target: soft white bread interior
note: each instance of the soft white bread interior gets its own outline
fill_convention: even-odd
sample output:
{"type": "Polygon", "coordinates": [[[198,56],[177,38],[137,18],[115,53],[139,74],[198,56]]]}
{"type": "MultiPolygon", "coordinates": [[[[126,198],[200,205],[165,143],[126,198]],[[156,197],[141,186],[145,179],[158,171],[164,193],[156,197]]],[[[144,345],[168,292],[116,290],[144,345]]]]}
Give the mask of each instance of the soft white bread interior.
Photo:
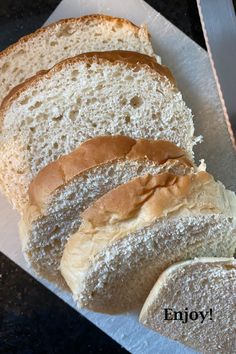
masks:
{"type": "Polygon", "coordinates": [[[120,51],[89,53],[65,60],[47,72],[39,74],[12,92],[3,102],[0,113],[1,118],[0,171],[0,181],[7,196],[19,210],[27,203],[26,193],[30,182],[37,173],[50,162],[62,155],[70,153],[81,143],[94,136],[122,134],[136,138],[149,138],[170,140],[186,150],[191,158],[192,148],[195,142],[193,135],[194,131],[191,112],[186,106],[170,72],[167,68],[158,64],[155,59],[148,56],[132,52],[120,51]]]}
{"type": "Polygon", "coordinates": [[[64,59],[86,52],[96,51],[119,50],[117,49],[135,51],[149,55],[154,57],[154,53],[146,26],[138,27],[126,19],[117,18],[104,15],[90,15],[78,18],[64,19],[50,25],[22,38],[16,43],[11,46],[0,53],[0,74],[1,78],[0,85],[0,102],[12,88],[42,70],[48,69],[64,59]]]}
{"type": "Polygon", "coordinates": [[[220,182],[215,182],[212,176],[202,171],[197,173],[183,176],[178,176],[168,173],[153,176],[149,175],[137,178],[109,192],[98,200],[82,214],[83,219],[79,231],[70,237],[63,252],[60,269],[66,281],[79,305],[95,311],[113,313],[138,308],[144,301],[160,273],[166,268],[175,262],[199,256],[232,256],[236,247],[236,198],[234,193],[226,190],[220,182]]]}
{"type": "MultiPolygon", "coordinates": [[[[236,349],[236,334],[235,321],[236,299],[236,259],[220,258],[200,258],[173,265],[162,273],[150,293],[142,309],[140,316],[140,322],[150,328],[157,331],[163,335],[179,341],[203,353],[211,353],[234,354],[236,349]],[[185,312],[197,311],[198,315],[198,319],[192,320],[188,318],[188,322],[183,324],[181,320],[165,320],[165,309],[168,309],[168,318],[174,318],[174,311],[183,311],[183,321],[185,321],[185,312]],[[204,320],[199,314],[200,310],[206,316],[204,320]],[[212,315],[210,315],[210,309],[212,309],[212,315]]],[[[180,319],[180,313],[176,317],[180,319]]],[[[195,314],[192,318],[196,318],[195,314]]]]}
{"type": "Polygon", "coordinates": [[[149,173],[157,173],[165,171],[171,171],[177,174],[184,174],[194,169],[193,165],[186,157],[184,151],[172,143],[165,141],[137,140],[124,136],[105,136],[94,138],[85,142],[76,150],[69,154],[62,157],[46,166],[32,181],[29,188],[29,202],[25,208],[20,225],[23,248],[26,257],[36,272],[50,280],[62,284],[59,269],[60,260],[65,243],[71,233],[78,230],[80,223],[80,213],[84,210],[94,201],[105,193],[121,184],[128,182],[132,178],[149,173]]]}

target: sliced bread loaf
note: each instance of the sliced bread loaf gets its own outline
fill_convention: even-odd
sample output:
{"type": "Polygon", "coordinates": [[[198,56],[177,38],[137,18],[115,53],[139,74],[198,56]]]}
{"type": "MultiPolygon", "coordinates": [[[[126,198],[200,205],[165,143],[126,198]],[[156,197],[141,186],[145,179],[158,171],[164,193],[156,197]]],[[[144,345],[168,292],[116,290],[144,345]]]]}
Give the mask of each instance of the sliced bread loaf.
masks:
{"type": "Polygon", "coordinates": [[[138,27],[126,19],[117,18],[104,15],[91,15],[78,18],[64,19],[50,25],[22,38],[16,43],[11,46],[0,53],[0,74],[1,78],[0,87],[0,102],[12,88],[38,72],[50,68],[62,60],[86,52],[96,51],[117,50],[119,49],[135,51],[149,55],[154,56],[153,48],[150,41],[150,37],[145,26],[138,27]]]}
{"type": "Polygon", "coordinates": [[[163,335],[179,341],[197,350],[202,353],[212,353],[233,354],[236,350],[236,330],[235,326],[236,294],[236,259],[220,258],[201,258],[176,264],[172,266],[162,273],[149,295],[142,309],[140,316],[140,322],[150,328],[157,331],[163,335]]]}
{"type": "Polygon", "coordinates": [[[186,150],[188,154],[192,157],[192,148],[195,142],[193,135],[193,125],[191,112],[186,106],[179,91],[175,87],[173,77],[167,68],[160,65],[152,57],[132,52],[114,51],[112,52],[89,53],[65,60],[47,72],[40,73],[19,87],[4,100],[0,113],[1,120],[0,169],[0,179],[6,194],[18,209],[22,209],[26,201],[26,193],[30,182],[37,173],[50,162],[62,155],[70,153],[81,143],[94,136],[121,134],[130,136],[134,138],[150,138],[170,140],[186,150]]]}
{"type": "Polygon", "coordinates": [[[83,213],[81,226],[78,232],[71,236],[64,250],[60,268],[65,279],[79,305],[100,312],[114,313],[138,308],[144,301],[161,272],[175,262],[199,256],[223,256],[232,257],[236,246],[236,197],[234,193],[226,190],[220,182],[215,182],[212,176],[202,171],[195,174],[180,176],[168,173],[153,176],[149,175],[137,178],[109,192],[98,200],[83,213]]]}
{"type": "Polygon", "coordinates": [[[26,207],[21,222],[21,234],[24,253],[36,272],[53,281],[60,283],[60,274],[58,270],[63,249],[66,241],[71,233],[77,231],[81,222],[80,213],[95,200],[113,188],[128,181],[136,176],[151,173],[158,173],[162,171],[171,171],[181,174],[185,174],[193,168],[182,150],[170,142],[162,141],[136,140],[123,136],[105,136],[92,139],[84,143],[75,151],[51,163],[40,172],[31,183],[29,189],[29,202],[26,207]]]}

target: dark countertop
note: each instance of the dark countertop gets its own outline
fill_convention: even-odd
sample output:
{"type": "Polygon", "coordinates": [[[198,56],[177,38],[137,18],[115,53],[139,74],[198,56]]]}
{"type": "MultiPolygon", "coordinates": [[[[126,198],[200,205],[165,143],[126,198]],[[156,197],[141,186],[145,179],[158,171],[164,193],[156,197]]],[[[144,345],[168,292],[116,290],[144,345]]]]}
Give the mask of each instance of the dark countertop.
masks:
{"type": "MultiPolygon", "coordinates": [[[[0,353],[34,354],[35,353],[61,354],[86,353],[125,353],[126,351],[110,338],[36,281],[2,254],[0,254],[0,284],[1,288],[0,299],[0,353]]],[[[0,0],[0,51],[22,36],[35,30],[43,24],[58,4],[59,0],[0,0]]],[[[205,45],[202,33],[195,0],[152,0],[147,2],[199,44],[204,47],[205,45]]]]}

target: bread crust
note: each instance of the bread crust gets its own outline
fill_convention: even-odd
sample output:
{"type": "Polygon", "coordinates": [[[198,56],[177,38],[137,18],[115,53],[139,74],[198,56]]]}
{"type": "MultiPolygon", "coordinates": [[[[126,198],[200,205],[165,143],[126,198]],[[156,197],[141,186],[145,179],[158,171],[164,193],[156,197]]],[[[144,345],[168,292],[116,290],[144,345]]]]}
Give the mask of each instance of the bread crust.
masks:
{"type": "Polygon", "coordinates": [[[50,69],[41,71],[32,77],[28,79],[24,82],[14,87],[3,100],[0,107],[0,114],[1,126],[4,118],[4,114],[10,106],[12,102],[18,98],[22,93],[26,91],[30,88],[32,90],[34,86],[44,78],[49,79],[57,72],[68,66],[82,62],[86,63],[87,65],[91,65],[93,63],[108,63],[111,65],[115,65],[118,63],[122,63],[130,67],[135,70],[139,70],[145,66],[147,66],[151,72],[155,72],[162,76],[167,78],[174,85],[176,85],[175,80],[170,70],[166,67],[157,63],[156,59],[144,54],[136,53],[138,52],[116,50],[115,51],[93,52],[80,54],[74,57],[66,59],[58,63],[50,69]]]}
{"type": "Polygon", "coordinates": [[[176,160],[185,167],[192,167],[193,165],[191,161],[187,159],[185,152],[174,144],[170,142],[160,140],[156,141],[144,139],[136,140],[126,136],[102,136],[91,139],[80,145],[80,147],[69,154],[61,157],[48,165],[40,171],[30,184],[29,189],[29,201],[30,205],[36,206],[39,210],[43,209],[52,194],[59,188],[80,174],[94,167],[107,163],[123,159],[132,160],[148,160],[161,165],[165,163],[169,160],[176,160]]]}
{"type": "MultiPolygon", "coordinates": [[[[233,219],[229,222],[235,223],[236,198],[219,183],[215,182],[213,177],[205,171],[181,176],[168,173],[139,177],[110,191],[91,205],[82,215],[82,222],[79,230],[70,237],[64,249],[60,267],[62,274],[81,306],[85,306],[96,311],[105,311],[103,305],[89,305],[88,300],[93,298],[93,285],[88,285],[91,278],[99,279],[100,273],[97,268],[98,264],[106,264],[104,272],[110,273],[111,269],[106,255],[111,253],[111,260],[119,253],[120,244],[126,244],[130,250],[135,244],[135,233],[142,229],[147,230],[155,221],[166,223],[167,229],[170,222],[179,218],[190,217],[197,218],[203,216],[221,216],[233,219]],[[134,243],[129,245],[128,239],[134,243]],[[101,255],[101,263],[99,260],[101,255]]],[[[182,242],[182,228],[181,223],[177,233],[177,244],[182,242]]],[[[152,244],[153,249],[155,253],[156,244],[152,244]]],[[[234,247],[231,245],[231,252],[234,247]]],[[[135,265],[137,260],[135,257],[135,265]]],[[[119,267],[123,266],[119,263],[119,267]]]]}
{"type": "MultiPolygon", "coordinates": [[[[74,24],[83,24],[89,23],[95,21],[107,21],[114,22],[114,24],[121,24],[121,25],[125,24],[130,27],[130,29],[137,33],[141,28],[127,19],[110,16],[102,14],[93,14],[89,15],[82,16],[78,18],[70,18],[62,19],[39,29],[32,33],[24,36],[20,38],[17,42],[12,44],[2,51],[0,53],[0,58],[7,55],[12,52],[23,43],[27,43],[34,38],[38,37],[43,34],[52,32],[56,27],[65,25],[73,23],[74,24]]],[[[147,34],[150,39],[150,35],[147,30],[147,34]]]]}
{"type": "MultiPolygon", "coordinates": [[[[89,228],[95,229],[99,227],[133,218],[146,203],[147,212],[152,214],[156,218],[166,215],[169,209],[175,205],[180,206],[184,199],[188,197],[192,189],[214,181],[212,176],[204,171],[202,171],[196,174],[191,174],[183,176],[179,176],[168,173],[164,173],[157,175],[148,175],[137,178],[123,185],[119,186],[106,194],[102,197],[93,203],[93,205],[83,212],[82,215],[86,225],[89,224],[89,228]]],[[[211,206],[209,202],[209,207],[211,206]]]]}

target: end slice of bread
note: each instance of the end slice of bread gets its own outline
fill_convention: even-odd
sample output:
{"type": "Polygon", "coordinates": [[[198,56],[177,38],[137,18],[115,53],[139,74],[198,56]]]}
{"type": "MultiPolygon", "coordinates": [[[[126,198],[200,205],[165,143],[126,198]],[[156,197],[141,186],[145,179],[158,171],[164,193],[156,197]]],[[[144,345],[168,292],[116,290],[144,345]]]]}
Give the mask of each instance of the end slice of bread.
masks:
{"type": "Polygon", "coordinates": [[[154,286],[145,302],[140,315],[140,322],[146,326],[172,339],[177,340],[203,353],[227,353],[231,354],[235,353],[236,345],[235,313],[236,305],[236,259],[230,258],[201,258],[179,263],[172,266],[162,273],[154,286]]]}
{"type": "Polygon", "coordinates": [[[95,311],[112,313],[125,311],[138,308],[144,301],[160,273],[169,266],[176,262],[199,256],[223,256],[232,257],[236,246],[236,197],[234,193],[226,190],[220,182],[215,182],[212,176],[202,171],[197,173],[180,176],[168,173],[153,176],[149,175],[137,178],[109,192],[98,200],[84,212],[81,226],[78,232],[71,236],[64,250],[60,268],[65,279],[79,305],[95,311]]]}
{"type": "Polygon", "coordinates": [[[146,26],[138,27],[128,20],[99,14],[97,15],[91,15],[78,18],[63,19],[22,38],[16,43],[12,45],[0,53],[0,74],[1,78],[0,87],[0,103],[13,87],[21,83],[41,70],[47,70],[59,62],[67,58],[72,57],[85,52],[115,50],[130,50],[153,56],[154,54],[150,39],[146,26]]]}
{"type": "Polygon", "coordinates": [[[184,151],[172,143],[165,141],[137,140],[124,136],[104,136],[95,138],[85,142],[76,150],[49,164],[32,181],[29,188],[29,202],[25,208],[21,222],[21,234],[25,255],[36,272],[53,281],[61,283],[60,273],[58,269],[64,246],[70,234],[78,230],[81,221],[80,215],[91,203],[113,188],[128,181],[133,178],[150,173],[157,173],[165,171],[171,171],[177,174],[184,174],[194,169],[193,165],[186,157],[184,151]]]}
{"type": "Polygon", "coordinates": [[[37,173],[50,162],[65,154],[70,153],[83,142],[92,137],[104,135],[128,135],[135,139],[144,138],[169,140],[185,149],[191,159],[193,155],[192,148],[196,141],[193,135],[194,131],[191,112],[186,106],[179,91],[174,84],[173,76],[167,68],[160,65],[151,57],[134,52],[120,51],[89,53],[65,60],[47,72],[41,73],[13,91],[4,101],[1,108],[0,181],[7,197],[12,200],[16,209],[21,209],[27,201],[25,197],[29,184],[37,173]]]}

